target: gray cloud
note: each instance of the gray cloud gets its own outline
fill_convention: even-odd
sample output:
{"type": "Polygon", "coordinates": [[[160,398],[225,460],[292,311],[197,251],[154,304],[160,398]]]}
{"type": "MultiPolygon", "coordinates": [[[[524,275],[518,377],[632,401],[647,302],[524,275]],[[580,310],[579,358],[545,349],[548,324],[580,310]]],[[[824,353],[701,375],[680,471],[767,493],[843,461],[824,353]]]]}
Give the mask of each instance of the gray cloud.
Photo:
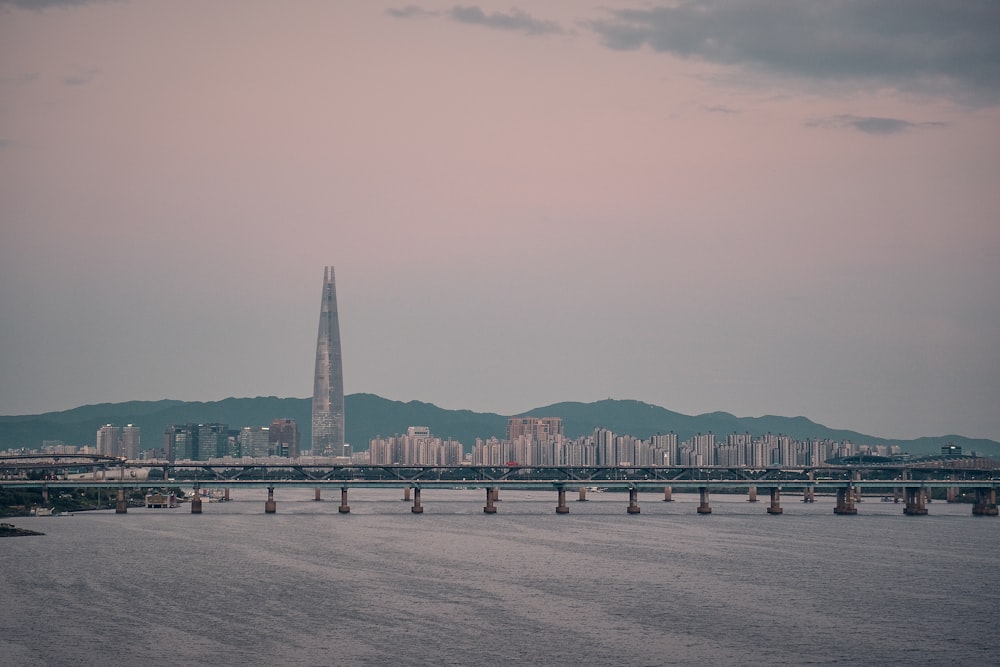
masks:
{"type": "Polygon", "coordinates": [[[69,8],[109,1],[110,0],[0,0],[0,9],[4,8],[25,9],[37,11],[43,11],[53,8],[69,8]]]}
{"type": "Polygon", "coordinates": [[[439,12],[425,10],[417,5],[408,5],[401,8],[390,8],[385,11],[389,15],[398,18],[410,18],[433,17],[438,16],[439,12]]]}
{"type": "Polygon", "coordinates": [[[456,6],[447,13],[451,19],[463,23],[479,25],[494,29],[522,32],[533,35],[544,34],[559,34],[567,32],[559,24],[552,21],[537,19],[525,12],[516,8],[512,9],[508,13],[498,12],[487,14],[478,7],[472,6],[456,6]]]}
{"type": "Polygon", "coordinates": [[[682,57],[823,81],[846,81],[893,87],[912,92],[941,94],[972,104],[1000,104],[1000,3],[975,0],[881,0],[874,2],[859,0],[740,0],[683,0],[670,6],[609,10],[610,18],[589,22],[608,48],[623,50],[645,47],[682,57]]]}
{"type": "Polygon", "coordinates": [[[901,119],[881,117],[859,116],[847,114],[813,119],[806,122],[808,126],[817,127],[851,128],[872,135],[891,135],[917,128],[938,128],[947,127],[946,123],[934,121],[920,122],[913,122],[901,119]]]}
{"type": "Polygon", "coordinates": [[[94,69],[86,69],[64,76],[62,80],[64,84],[72,86],[78,86],[90,83],[100,72],[100,70],[94,69]]]}

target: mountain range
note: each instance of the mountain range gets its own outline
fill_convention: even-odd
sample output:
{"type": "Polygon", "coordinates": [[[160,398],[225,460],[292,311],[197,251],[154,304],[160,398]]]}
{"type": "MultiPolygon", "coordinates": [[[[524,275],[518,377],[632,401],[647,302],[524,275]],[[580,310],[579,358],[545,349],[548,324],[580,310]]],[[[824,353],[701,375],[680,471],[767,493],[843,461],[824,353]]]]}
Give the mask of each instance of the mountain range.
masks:
{"type": "MultiPolygon", "coordinates": [[[[247,426],[267,426],[276,418],[295,418],[302,431],[302,446],[307,449],[311,436],[311,398],[282,398],[272,397],[232,398],[211,402],[189,402],[177,400],[136,401],[90,405],[64,411],[32,415],[0,417],[0,449],[39,448],[44,440],[58,440],[71,445],[93,445],[98,428],[108,423],[116,425],[134,424],[142,428],[142,449],[160,448],[167,425],[189,423],[226,423],[232,430],[247,426]]],[[[653,434],[675,432],[681,442],[699,433],[713,432],[722,441],[729,433],[782,434],[799,439],[814,438],[852,441],[857,444],[894,444],[914,455],[939,453],[942,446],[950,443],[962,447],[964,453],[1000,457],[1000,441],[948,435],[907,440],[878,438],[849,430],[829,428],[803,417],[738,417],[725,412],[686,415],[640,401],[608,399],[589,403],[565,402],[537,408],[516,416],[561,417],[566,437],[574,438],[591,433],[597,427],[646,439],[653,434]]],[[[420,401],[400,402],[361,392],[345,398],[346,437],[356,450],[366,450],[371,439],[405,433],[409,426],[427,426],[436,437],[458,439],[469,452],[476,438],[505,437],[508,416],[464,410],[448,410],[420,401]]]]}

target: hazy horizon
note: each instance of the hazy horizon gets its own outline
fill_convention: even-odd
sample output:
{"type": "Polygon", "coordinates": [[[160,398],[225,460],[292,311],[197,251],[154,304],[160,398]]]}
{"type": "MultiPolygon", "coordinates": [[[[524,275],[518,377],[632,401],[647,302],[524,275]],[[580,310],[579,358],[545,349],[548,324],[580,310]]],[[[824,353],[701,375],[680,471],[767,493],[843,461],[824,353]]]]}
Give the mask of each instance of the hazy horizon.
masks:
{"type": "Polygon", "coordinates": [[[310,396],[324,265],[336,266],[346,392],[510,415],[561,401],[638,400],[690,415],[722,410],[738,416],[801,415],[825,425],[893,439],[952,434],[1000,441],[1000,223],[1000,5],[962,1],[806,2],[505,2],[265,2],[0,0],[0,415],[38,414],[98,403],[183,396],[202,401],[253,395],[310,396]]]}

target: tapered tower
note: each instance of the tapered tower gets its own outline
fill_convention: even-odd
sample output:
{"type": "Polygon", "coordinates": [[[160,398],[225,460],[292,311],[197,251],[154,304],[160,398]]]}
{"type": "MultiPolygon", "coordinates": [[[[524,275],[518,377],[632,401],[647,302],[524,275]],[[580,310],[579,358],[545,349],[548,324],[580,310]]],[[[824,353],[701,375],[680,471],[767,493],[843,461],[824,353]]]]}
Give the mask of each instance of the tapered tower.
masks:
{"type": "Polygon", "coordinates": [[[312,411],[312,450],[314,455],[328,455],[339,456],[344,453],[345,438],[344,421],[344,396],[341,345],[334,273],[334,267],[325,267],[316,354],[312,411]]]}

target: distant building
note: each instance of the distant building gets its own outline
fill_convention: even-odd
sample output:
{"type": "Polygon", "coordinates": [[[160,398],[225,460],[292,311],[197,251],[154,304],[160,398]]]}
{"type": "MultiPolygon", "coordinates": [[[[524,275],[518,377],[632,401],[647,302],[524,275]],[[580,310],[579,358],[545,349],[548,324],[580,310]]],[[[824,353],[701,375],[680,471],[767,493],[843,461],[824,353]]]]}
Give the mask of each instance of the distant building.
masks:
{"type": "Polygon", "coordinates": [[[240,432],[239,437],[239,447],[241,456],[256,457],[264,457],[268,455],[269,445],[269,427],[243,427],[240,432]]]}
{"type": "Polygon", "coordinates": [[[186,460],[206,460],[210,458],[223,457],[229,455],[230,441],[235,442],[235,437],[231,439],[227,424],[210,423],[208,424],[193,424],[169,425],[166,429],[164,435],[164,450],[169,461],[186,460]]]}
{"type": "Polygon", "coordinates": [[[300,434],[296,420],[287,418],[273,420],[268,433],[268,454],[292,458],[300,458],[300,434]]]}
{"type": "Polygon", "coordinates": [[[108,424],[99,428],[96,435],[96,447],[98,455],[117,457],[122,456],[121,449],[121,428],[108,424]]]}
{"type": "Polygon", "coordinates": [[[561,418],[555,417],[546,417],[542,418],[532,417],[509,417],[507,428],[507,441],[513,441],[520,436],[531,436],[532,441],[541,442],[546,442],[552,437],[563,434],[563,426],[561,418]]]}
{"type": "Polygon", "coordinates": [[[941,456],[962,456],[962,448],[949,443],[948,445],[942,446],[941,451],[941,456]]]}
{"type": "Polygon", "coordinates": [[[131,460],[135,460],[139,458],[141,450],[141,428],[132,424],[129,424],[122,428],[121,437],[121,455],[131,460]]]}

